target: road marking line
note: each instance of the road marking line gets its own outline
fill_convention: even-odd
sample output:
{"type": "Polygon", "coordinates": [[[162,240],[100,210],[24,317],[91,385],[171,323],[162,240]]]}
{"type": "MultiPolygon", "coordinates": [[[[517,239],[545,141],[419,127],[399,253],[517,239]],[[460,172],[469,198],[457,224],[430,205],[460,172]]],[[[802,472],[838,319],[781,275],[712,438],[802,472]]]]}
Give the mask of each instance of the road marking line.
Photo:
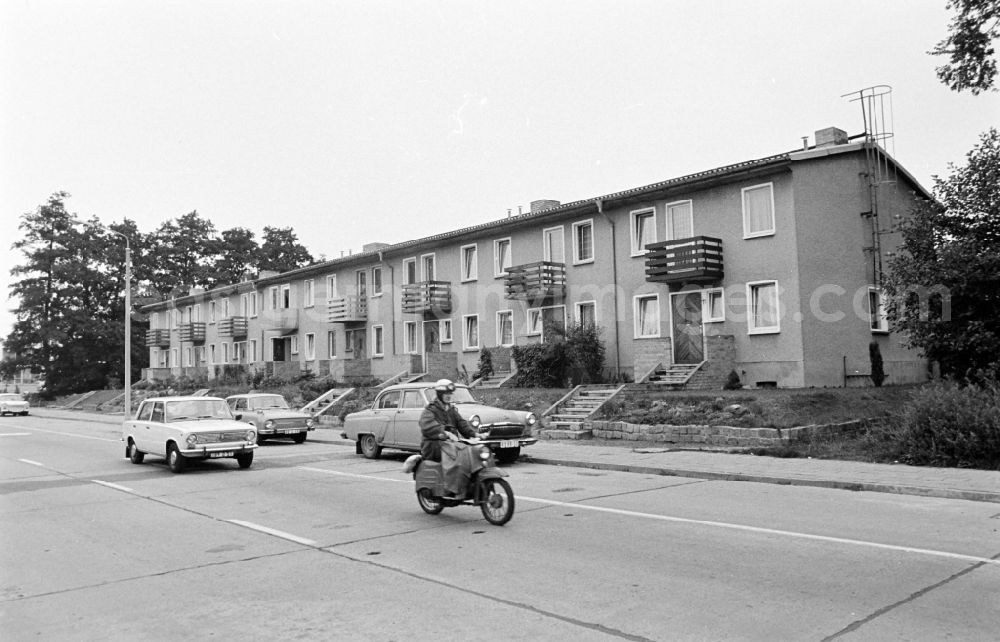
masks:
{"type": "Polygon", "coordinates": [[[32,460],[24,459],[19,459],[18,461],[28,464],[44,468],[48,468],[48,467],[41,463],[32,460]]]}
{"type": "Polygon", "coordinates": [[[0,437],[15,436],[28,436],[32,434],[28,432],[24,432],[22,433],[0,433],[0,437]]]}
{"type": "Polygon", "coordinates": [[[1000,565],[1000,559],[995,559],[935,550],[887,544],[875,542],[789,531],[707,520],[701,520],[654,514],[633,511],[521,496],[517,496],[518,500],[533,502],[569,508],[575,508],[662,521],[700,525],[765,534],[790,537],[842,544],[856,545],[882,549],[956,559],[978,563],[984,563],[1000,565]]]}
{"type": "Polygon", "coordinates": [[[113,483],[100,480],[91,480],[92,482],[106,487],[125,492],[134,494],[136,492],[132,489],[124,486],[118,485],[113,483]]]}
{"type": "MultiPolygon", "coordinates": [[[[789,531],[707,520],[701,520],[596,506],[516,495],[517,500],[570,508],[594,511],[655,520],[715,527],[741,531],[852,545],[955,559],[977,563],[1000,565],[1000,559],[995,559],[941,551],[844,538],[789,531]]],[[[302,466],[301,469],[327,474],[382,481],[411,483],[408,480],[391,479],[367,475],[341,472],[302,466]]]]}
{"type": "Polygon", "coordinates": [[[114,439],[97,437],[88,435],[84,435],[40,429],[33,429],[34,432],[39,432],[57,435],[64,436],[95,440],[113,442],[120,442],[123,440],[119,438],[114,439]]]}
{"type": "Polygon", "coordinates": [[[304,538],[256,524],[239,520],[225,520],[227,522],[242,526],[246,528],[268,534],[310,547],[317,547],[318,545],[316,541],[304,538]]]}

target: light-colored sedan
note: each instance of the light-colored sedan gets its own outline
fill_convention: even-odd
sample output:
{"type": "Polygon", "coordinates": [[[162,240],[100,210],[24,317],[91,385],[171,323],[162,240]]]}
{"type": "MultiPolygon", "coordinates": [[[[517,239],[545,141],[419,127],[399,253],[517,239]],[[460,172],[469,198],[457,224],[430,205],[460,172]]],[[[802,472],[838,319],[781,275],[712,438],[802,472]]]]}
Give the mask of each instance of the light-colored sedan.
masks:
{"type": "MultiPolygon", "coordinates": [[[[356,441],[356,451],[368,458],[378,458],[384,447],[416,452],[420,450],[422,436],[418,422],[425,407],[436,395],[433,383],[412,383],[391,386],[380,392],[369,409],[347,415],[344,421],[343,437],[356,441]]],[[[538,420],[534,413],[502,409],[480,404],[466,386],[457,386],[452,400],[460,414],[476,430],[481,441],[493,450],[498,460],[505,463],[516,460],[522,447],[537,443],[532,431],[538,420]]]]}
{"type": "Polygon", "coordinates": [[[2,393],[0,396],[0,416],[8,414],[16,414],[24,416],[29,415],[29,402],[24,399],[20,394],[14,393],[2,393]]]}
{"type": "Polygon", "coordinates": [[[126,456],[135,464],[142,464],[146,454],[164,457],[173,473],[184,471],[188,460],[194,459],[236,458],[240,468],[245,469],[251,467],[256,447],[256,430],[237,421],[223,399],[212,397],[158,397],[144,400],[133,419],[124,423],[123,439],[126,443],[126,456]]]}
{"type": "Polygon", "coordinates": [[[283,396],[279,394],[252,393],[229,396],[225,399],[232,411],[241,420],[254,426],[258,434],[258,443],[269,437],[289,437],[296,443],[303,443],[307,438],[308,432],[314,430],[315,419],[309,414],[291,409],[283,396]]]}

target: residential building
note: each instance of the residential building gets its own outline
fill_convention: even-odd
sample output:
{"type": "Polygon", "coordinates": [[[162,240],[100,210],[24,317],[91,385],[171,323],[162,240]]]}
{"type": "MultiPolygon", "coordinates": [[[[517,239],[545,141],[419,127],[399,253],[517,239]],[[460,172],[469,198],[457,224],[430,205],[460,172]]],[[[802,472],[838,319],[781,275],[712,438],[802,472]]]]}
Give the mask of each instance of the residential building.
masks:
{"type": "Polygon", "coordinates": [[[287,376],[306,370],[345,381],[382,380],[404,373],[457,378],[475,370],[482,349],[491,349],[494,364],[507,365],[512,346],[543,341],[554,326],[585,322],[601,328],[609,373],[638,382],[671,363],[696,365],[708,387],[719,387],[733,370],[747,387],[849,386],[866,379],[871,341],[879,345],[890,384],[925,380],[928,363],[887,329],[880,287],[885,260],[900,239],[894,223],[908,214],[918,198],[931,198],[915,179],[870,139],[851,141],[841,129],[818,130],[813,146],[575,202],[535,201],[527,213],[400,243],[366,245],[361,253],[147,306],[151,321],[148,339],[152,377],[199,372],[214,376],[230,365],[287,376]]]}

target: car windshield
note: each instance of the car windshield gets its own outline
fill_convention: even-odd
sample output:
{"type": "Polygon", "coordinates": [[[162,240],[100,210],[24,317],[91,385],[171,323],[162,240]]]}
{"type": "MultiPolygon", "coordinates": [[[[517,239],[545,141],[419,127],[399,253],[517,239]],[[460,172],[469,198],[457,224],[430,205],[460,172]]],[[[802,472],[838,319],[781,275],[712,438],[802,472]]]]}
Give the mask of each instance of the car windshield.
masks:
{"type": "Polygon", "coordinates": [[[284,409],[288,409],[289,407],[284,397],[277,395],[267,395],[269,396],[253,397],[248,399],[250,409],[267,409],[271,408],[284,409]]]}
{"type": "MultiPolygon", "coordinates": [[[[451,402],[456,404],[469,403],[479,403],[472,395],[468,388],[461,387],[457,387],[452,396],[451,402]]],[[[432,401],[436,398],[436,391],[432,388],[428,388],[424,390],[424,394],[429,404],[432,401]]]]}
{"type": "Polygon", "coordinates": [[[9,393],[5,394],[0,394],[0,401],[21,401],[24,399],[18,394],[9,393]]]}
{"type": "Polygon", "coordinates": [[[221,399],[199,399],[195,400],[175,401],[166,403],[166,411],[165,422],[169,423],[182,421],[206,419],[233,419],[232,414],[227,404],[221,399]]]}

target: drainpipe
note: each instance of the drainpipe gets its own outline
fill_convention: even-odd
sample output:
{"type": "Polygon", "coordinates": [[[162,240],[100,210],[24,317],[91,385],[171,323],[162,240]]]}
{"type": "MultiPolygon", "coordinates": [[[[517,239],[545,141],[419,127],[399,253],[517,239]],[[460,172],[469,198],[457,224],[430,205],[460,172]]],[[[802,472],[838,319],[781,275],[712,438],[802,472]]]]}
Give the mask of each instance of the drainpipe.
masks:
{"type": "Polygon", "coordinates": [[[615,228],[614,223],[610,216],[604,212],[602,199],[596,199],[595,203],[599,214],[604,217],[610,226],[611,234],[612,265],[613,275],[613,297],[614,319],[615,349],[615,366],[616,374],[620,374],[620,321],[619,316],[618,293],[617,265],[615,228]]]}

